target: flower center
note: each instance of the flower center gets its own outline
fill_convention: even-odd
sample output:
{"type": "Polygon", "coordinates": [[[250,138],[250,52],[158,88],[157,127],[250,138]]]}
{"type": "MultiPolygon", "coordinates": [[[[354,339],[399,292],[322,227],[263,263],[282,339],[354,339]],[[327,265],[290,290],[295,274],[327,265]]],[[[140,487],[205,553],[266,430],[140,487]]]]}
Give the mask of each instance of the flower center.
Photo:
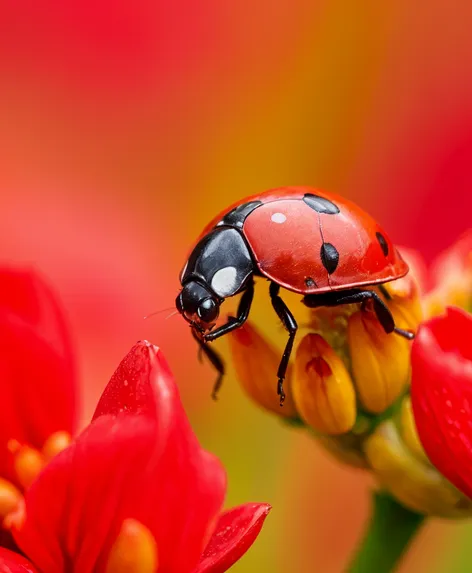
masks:
{"type": "Polygon", "coordinates": [[[26,444],[22,444],[16,440],[10,440],[7,445],[8,450],[12,458],[12,463],[15,476],[15,484],[3,478],[0,478],[0,521],[6,529],[10,529],[14,522],[20,518],[23,497],[21,493],[29,487],[43,468],[56,455],[70,444],[71,436],[66,432],[61,431],[53,434],[47,439],[40,451],[26,444]]]}

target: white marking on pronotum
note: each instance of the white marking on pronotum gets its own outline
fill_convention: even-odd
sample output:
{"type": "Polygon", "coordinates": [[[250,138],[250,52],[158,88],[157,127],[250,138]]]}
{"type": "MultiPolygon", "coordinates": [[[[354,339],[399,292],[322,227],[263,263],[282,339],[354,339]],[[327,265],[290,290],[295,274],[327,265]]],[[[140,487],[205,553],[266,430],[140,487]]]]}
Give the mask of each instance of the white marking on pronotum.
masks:
{"type": "Polygon", "coordinates": [[[236,267],[229,266],[221,269],[216,272],[213,277],[211,281],[211,287],[216,294],[222,297],[225,297],[233,294],[236,286],[237,272],[236,267]]]}
{"type": "Polygon", "coordinates": [[[281,224],[285,222],[287,218],[283,213],[278,212],[271,215],[271,221],[275,223],[281,224]]]}

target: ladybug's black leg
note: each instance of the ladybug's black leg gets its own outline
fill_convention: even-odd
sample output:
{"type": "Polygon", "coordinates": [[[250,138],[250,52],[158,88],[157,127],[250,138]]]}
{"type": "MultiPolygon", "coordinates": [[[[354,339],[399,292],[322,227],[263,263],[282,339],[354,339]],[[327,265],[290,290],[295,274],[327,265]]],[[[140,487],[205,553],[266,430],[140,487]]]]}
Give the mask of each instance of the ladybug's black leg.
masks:
{"type": "Polygon", "coordinates": [[[216,351],[207,345],[197,333],[192,329],[192,333],[195,339],[199,345],[199,357],[201,352],[203,354],[208,358],[212,365],[216,370],[218,374],[217,378],[214,384],[211,396],[215,400],[217,399],[217,395],[222,384],[225,373],[225,369],[224,364],[222,360],[216,351]]]}
{"type": "MultiPolygon", "coordinates": [[[[203,363],[203,357],[204,353],[202,348],[203,347],[199,345],[198,354],[197,353],[198,361],[201,363],[203,363]]],[[[195,335],[194,338],[196,338],[195,335]]]]}
{"type": "MultiPolygon", "coordinates": [[[[416,336],[410,331],[409,331],[395,327],[394,332],[399,335],[410,340],[411,340],[416,336]]],[[[387,300],[391,300],[391,296],[388,292],[384,285],[379,285],[379,289],[387,300]]]]}
{"type": "Polygon", "coordinates": [[[381,325],[386,333],[394,332],[399,335],[410,340],[414,338],[414,333],[396,327],[393,317],[388,307],[375,291],[352,289],[345,291],[337,291],[316,295],[307,295],[304,299],[305,305],[311,308],[322,306],[336,306],[346,304],[364,303],[369,300],[373,301],[374,311],[381,325]]]}
{"type": "Polygon", "coordinates": [[[225,371],[223,362],[217,352],[210,347],[207,343],[212,341],[243,325],[248,317],[254,293],[254,284],[251,282],[247,289],[242,296],[238,306],[237,317],[230,317],[227,323],[211,332],[201,336],[192,330],[193,335],[199,345],[199,353],[205,354],[218,373],[217,379],[214,385],[211,398],[216,399],[219,390],[222,384],[225,371]]]}
{"type": "MultiPolygon", "coordinates": [[[[399,328],[395,326],[394,319],[389,309],[385,303],[376,292],[367,290],[365,291],[360,291],[357,295],[362,301],[373,300],[374,311],[385,332],[388,333],[394,332],[399,335],[411,341],[414,337],[414,333],[399,328]]],[[[346,303],[344,302],[340,304],[346,303]]]]}
{"type": "Polygon", "coordinates": [[[415,334],[413,332],[395,327],[394,330],[395,333],[409,340],[413,340],[415,338],[415,334]]]}
{"type": "Polygon", "coordinates": [[[285,399],[285,394],[283,388],[283,384],[290,357],[293,347],[294,341],[298,326],[296,321],[288,307],[279,295],[280,287],[277,283],[272,282],[270,286],[270,295],[273,307],[284,326],[289,333],[289,338],[286,344],[282,358],[277,372],[278,382],[277,392],[280,397],[280,405],[282,406],[285,399]]]}
{"type": "Polygon", "coordinates": [[[254,284],[252,281],[248,286],[246,291],[244,291],[239,303],[237,313],[237,317],[229,317],[228,322],[209,333],[205,334],[203,338],[205,342],[210,342],[242,326],[247,319],[248,318],[254,294],[254,284]]]}

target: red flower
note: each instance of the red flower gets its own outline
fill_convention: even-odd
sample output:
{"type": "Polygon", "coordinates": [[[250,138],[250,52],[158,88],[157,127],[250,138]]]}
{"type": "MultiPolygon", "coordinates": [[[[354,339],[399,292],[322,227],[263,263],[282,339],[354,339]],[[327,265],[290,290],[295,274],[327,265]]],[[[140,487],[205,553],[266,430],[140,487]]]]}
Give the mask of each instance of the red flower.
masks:
{"type": "Polygon", "coordinates": [[[75,427],[76,397],[76,383],[74,363],[68,333],[60,306],[53,293],[36,274],[30,271],[4,268],[0,270],[0,401],[1,405],[0,426],[0,521],[16,504],[21,496],[19,492],[29,485],[40,470],[44,463],[67,444],[75,427]]]}
{"type": "Polygon", "coordinates": [[[424,302],[427,313],[431,316],[442,314],[447,306],[454,306],[472,310],[472,300],[471,290],[472,282],[472,230],[468,230],[452,245],[441,253],[434,262],[431,272],[433,288],[428,292],[424,302]]]}
{"type": "MultiPolygon", "coordinates": [[[[72,445],[56,456],[37,478],[25,495],[25,510],[17,513],[13,532],[17,543],[39,573],[55,573],[77,571],[84,573],[136,572],[143,573],[222,573],[243,555],[258,535],[269,509],[266,504],[248,504],[220,514],[226,486],[225,472],[218,460],[200,447],[189,425],[169,369],[159,350],[145,341],[136,345],[120,364],[101,397],[92,422],[72,445]]],[[[18,562],[17,556],[3,552],[0,556],[9,567],[18,562]]],[[[35,571],[30,564],[24,571],[35,571]]]]}
{"type": "Polygon", "coordinates": [[[412,404],[419,437],[428,456],[437,469],[461,491],[472,498],[472,316],[464,311],[454,308],[448,308],[446,314],[429,320],[422,325],[412,347],[412,375],[411,392],[412,404]]]}

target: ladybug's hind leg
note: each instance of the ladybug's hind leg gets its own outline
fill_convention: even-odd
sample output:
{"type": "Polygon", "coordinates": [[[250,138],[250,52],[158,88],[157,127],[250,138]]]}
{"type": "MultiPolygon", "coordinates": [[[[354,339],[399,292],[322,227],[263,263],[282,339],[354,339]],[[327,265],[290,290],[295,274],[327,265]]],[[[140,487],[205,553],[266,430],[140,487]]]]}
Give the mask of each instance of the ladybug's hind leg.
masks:
{"type": "Polygon", "coordinates": [[[282,406],[285,399],[285,395],[283,385],[290,357],[293,347],[294,341],[298,326],[296,321],[288,307],[279,295],[280,287],[277,283],[272,282],[270,286],[270,294],[273,307],[284,326],[289,333],[289,338],[286,344],[282,358],[277,372],[278,380],[277,392],[280,397],[280,405],[282,406]]]}
{"type": "Polygon", "coordinates": [[[415,334],[413,332],[395,327],[394,330],[394,332],[400,336],[409,340],[413,340],[415,338],[415,334]]]}
{"type": "Polygon", "coordinates": [[[379,297],[377,293],[373,291],[362,291],[358,294],[365,296],[367,301],[369,298],[373,301],[374,311],[385,332],[389,333],[393,332],[398,335],[410,340],[414,339],[414,333],[397,327],[396,326],[391,312],[383,300],[379,297]]]}
{"type": "Polygon", "coordinates": [[[410,340],[414,338],[414,333],[396,327],[394,319],[388,307],[375,291],[355,289],[341,291],[336,291],[320,294],[307,295],[303,300],[304,304],[310,308],[315,308],[321,306],[336,306],[346,304],[364,303],[371,299],[373,303],[373,309],[381,325],[386,333],[394,332],[399,335],[410,340]]]}

